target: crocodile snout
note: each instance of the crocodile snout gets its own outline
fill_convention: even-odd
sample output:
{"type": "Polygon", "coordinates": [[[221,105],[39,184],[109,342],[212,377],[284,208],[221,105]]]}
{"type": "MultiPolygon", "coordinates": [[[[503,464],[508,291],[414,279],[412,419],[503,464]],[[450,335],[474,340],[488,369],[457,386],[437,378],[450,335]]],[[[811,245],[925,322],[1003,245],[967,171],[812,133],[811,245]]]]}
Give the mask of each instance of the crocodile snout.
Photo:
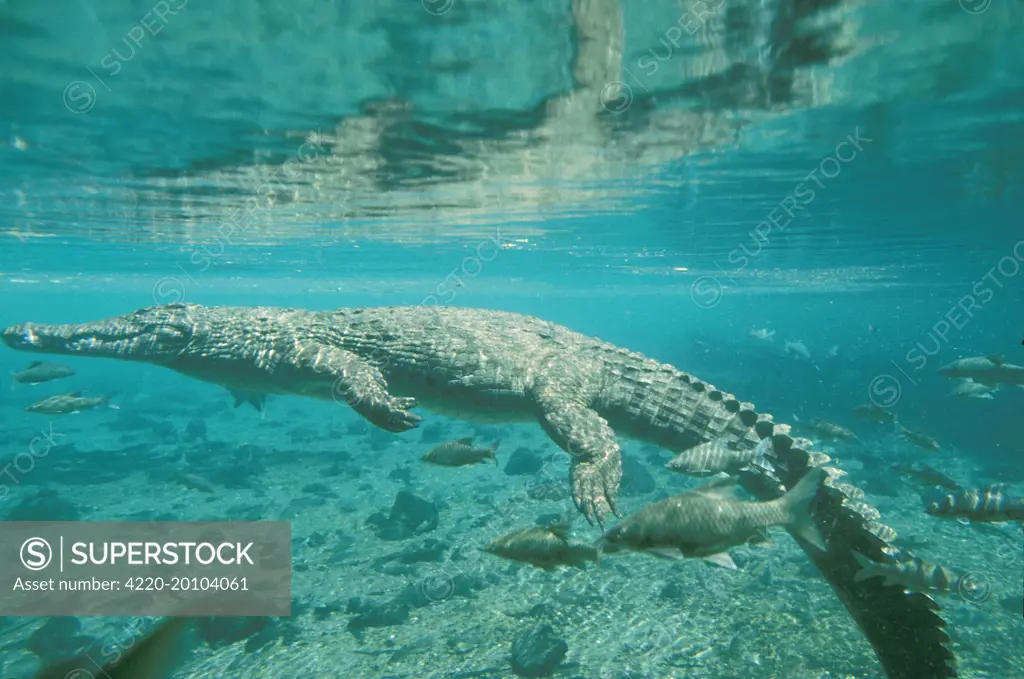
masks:
{"type": "Polygon", "coordinates": [[[5,344],[10,347],[16,349],[34,346],[38,344],[38,336],[34,333],[29,324],[22,324],[9,327],[3,331],[2,336],[5,344]]]}

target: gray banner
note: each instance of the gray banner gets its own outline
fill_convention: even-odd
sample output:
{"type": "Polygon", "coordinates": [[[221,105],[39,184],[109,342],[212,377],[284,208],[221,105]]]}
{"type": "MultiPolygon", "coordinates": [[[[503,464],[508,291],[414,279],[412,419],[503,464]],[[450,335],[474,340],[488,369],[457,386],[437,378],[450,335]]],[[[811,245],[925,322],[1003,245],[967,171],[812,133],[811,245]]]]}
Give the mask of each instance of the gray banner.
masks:
{"type": "Polygon", "coordinates": [[[0,616],[253,616],[290,614],[291,538],[289,522],[0,522],[0,616]]]}

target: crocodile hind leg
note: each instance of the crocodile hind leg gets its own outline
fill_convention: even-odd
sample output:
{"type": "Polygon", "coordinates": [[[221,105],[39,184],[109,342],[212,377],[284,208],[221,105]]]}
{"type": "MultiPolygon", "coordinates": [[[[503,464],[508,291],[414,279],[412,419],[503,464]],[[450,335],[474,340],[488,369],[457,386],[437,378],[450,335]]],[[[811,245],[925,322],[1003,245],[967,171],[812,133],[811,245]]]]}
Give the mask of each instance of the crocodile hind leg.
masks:
{"type": "Polygon", "coordinates": [[[318,344],[312,344],[304,347],[294,355],[288,363],[293,374],[288,376],[300,384],[306,384],[310,387],[296,391],[323,398],[330,398],[347,404],[375,426],[397,434],[415,428],[423,419],[409,410],[417,405],[414,399],[393,396],[389,391],[387,382],[379,369],[356,354],[334,347],[318,344]]]}
{"type": "Polygon", "coordinates": [[[622,517],[615,502],[621,478],[621,453],[613,431],[607,422],[594,410],[561,391],[552,383],[534,390],[534,401],[538,407],[541,426],[556,444],[571,455],[571,474],[572,496],[575,505],[592,525],[595,521],[603,527],[604,518],[608,511],[622,517]]]}

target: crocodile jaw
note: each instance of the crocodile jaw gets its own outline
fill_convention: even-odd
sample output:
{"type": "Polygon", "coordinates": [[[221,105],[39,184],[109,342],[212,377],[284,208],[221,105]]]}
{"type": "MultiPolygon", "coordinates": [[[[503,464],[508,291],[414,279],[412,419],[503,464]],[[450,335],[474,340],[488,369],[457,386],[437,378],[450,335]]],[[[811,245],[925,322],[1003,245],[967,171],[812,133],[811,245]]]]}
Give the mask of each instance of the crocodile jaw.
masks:
{"type": "Polygon", "coordinates": [[[16,350],[38,353],[116,358],[126,360],[160,363],[172,362],[187,345],[191,335],[190,328],[165,314],[141,314],[137,313],[87,323],[53,325],[25,323],[9,327],[1,333],[4,343],[16,350]]]}

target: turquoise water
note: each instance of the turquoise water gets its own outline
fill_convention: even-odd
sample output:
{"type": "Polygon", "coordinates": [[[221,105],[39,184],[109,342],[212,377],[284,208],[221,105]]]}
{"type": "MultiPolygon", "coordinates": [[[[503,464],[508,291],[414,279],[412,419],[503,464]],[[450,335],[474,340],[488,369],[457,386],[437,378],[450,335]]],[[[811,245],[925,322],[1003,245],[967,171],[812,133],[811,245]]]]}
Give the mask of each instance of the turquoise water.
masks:
{"type": "MultiPolygon", "coordinates": [[[[1024,440],[1016,429],[1024,391],[1007,385],[987,399],[957,397],[938,368],[961,357],[997,354],[1024,366],[1024,231],[1020,226],[1024,158],[1023,5],[1010,0],[933,0],[911,3],[710,0],[706,3],[409,1],[335,7],[311,2],[0,1],[0,325],[85,322],[169,303],[310,308],[436,304],[532,314],[676,366],[748,402],[818,442],[806,425],[817,418],[852,429],[859,440],[818,443],[912,554],[952,569],[978,586],[934,594],[963,677],[1022,678],[1024,538],[1018,525],[965,525],[928,516],[922,506],[942,492],[891,467],[929,465],[967,488],[1006,482],[1008,495],[1024,496],[1024,440]],[[873,402],[941,445],[937,452],[915,447],[888,425],[864,421],[852,409],[873,402]]],[[[573,516],[566,457],[534,423],[477,424],[430,414],[418,430],[389,435],[334,402],[271,394],[264,413],[234,403],[224,389],[153,365],[67,356],[42,357],[73,368],[75,376],[30,387],[11,376],[35,357],[0,349],[1,520],[289,520],[293,538],[292,617],[204,623],[174,677],[511,677],[512,646],[529,628],[546,622],[568,651],[551,676],[621,679],[628,677],[875,678],[886,676],[867,640],[832,589],[784,530],[774,529],[771,545],[733,549],[738,571],[638,554],[607,556],[596,569],[544,571],[482,553],[487,540],[553,515],[573,516]],[[435,504],[438,527],[399,539],[383,539],[368,521],[402,490],[435,504]],[[420,462],[430,447],[466,436],[500,441],[499,465],[441,469],[420,462]],[[45,396],[80,390],[91,396],[117,392],[110,407],[53,416],[24,411],[45,396]],[[25,470],[10,467],[42,431],[59,433],[60,444],[25,470]],[[362,627],[357,599],[406,611],[386,625],[362,627]],[[506,462],[521,447],[547,464],[537,474],[509,475],[506,462]],[[206,479],[213,493],[181,481],[183,471],[206,479]]],[[[131,620],[83,617],[76,619],[0,618],[0,673],[31,678],[49,661],[103,647],[131,620]]],[[[663,469],[672,451],[624,439],[623,514],[704,483],[663,469]]],[[[577,517],[571,534],[588,542],[601,534],[577,517]]]]}

